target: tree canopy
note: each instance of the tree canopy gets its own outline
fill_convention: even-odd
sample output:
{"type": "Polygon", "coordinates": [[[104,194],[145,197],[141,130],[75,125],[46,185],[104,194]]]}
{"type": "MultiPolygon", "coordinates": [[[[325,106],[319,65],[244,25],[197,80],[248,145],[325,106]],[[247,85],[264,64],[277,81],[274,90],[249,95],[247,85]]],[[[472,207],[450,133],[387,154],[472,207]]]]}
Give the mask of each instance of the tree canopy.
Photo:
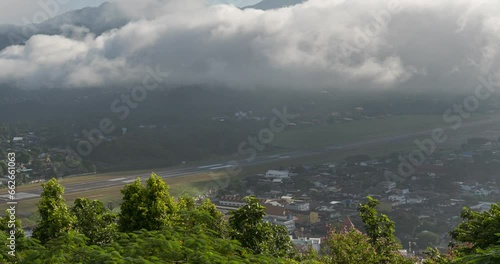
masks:
{"type": "MultiPolygon", "coordinates": [[[[143,184],[139,179],[121,189],[123,199],[119,215],[111,212],[101,201],[78,197],[69,209],[63,197],[64,189],[55,178],[44,184],[38,208],[40,217],[31,239],[25,237],[20,221],[16,221],[16,255],[12,256],[5,251],[0,252],[0,263],[27,263],[31,264],[54,263],[227,263],[337,263],[341,264],[358,263],[386,264],[391,263],[415,263],[415,259],[409,259],[398,253],[401,246],[395,237],[394,221],[377,211],[378,201],[368,196],[367,202],[359,205],[358,211],[364,225],[365,234],[354,228],[344,229],[332,228],[323,242],[322,251],[318,254],[312,250],[300,253],[296,251],[285,227],[265,222],[265,208],[255,196],[245,197],[246,204],[230,212],[228,221],[209,199],[198,200],[185,195],[175,199],[170,195],[168,186],[161,177],[154,174],[143,184]]],[[[475,212],[465,208],[461,215],[464,220],[451,234],[454,242],[449,254],[443,254],[429,247],[425,264],[478,263],[499,263],[500,257],[499,231],[500,221],[499,204],[494,204],[488,212],[475,212]]],[[[0,216],[0,239],[6,241],[12,231],[7,228],[9,219],[0,216]]]]}

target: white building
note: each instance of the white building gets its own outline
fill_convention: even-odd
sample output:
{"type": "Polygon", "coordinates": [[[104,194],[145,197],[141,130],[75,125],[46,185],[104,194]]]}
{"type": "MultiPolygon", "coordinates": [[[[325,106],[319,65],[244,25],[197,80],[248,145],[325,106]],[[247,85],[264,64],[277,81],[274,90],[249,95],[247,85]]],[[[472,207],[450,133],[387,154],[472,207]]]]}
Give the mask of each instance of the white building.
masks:
{"type": "Polygon", "coordinates": [[[282,170],[269,170],[268,172],[267,170],[265,177],[268,178],[286,179],[289,179],[290,177],[291,176],[289,171],[285,170],[281,171],[282,170]]]}
{"type": "Polygon", "coordinates": [[[321,247],[321,238],[307,238],[301,237],[302,238],[293,239],[291,236],[292,243],[296,246],[294,247],[298,248],[300,252],[301,250],[305,251],[308,249],[306,248],[311,248],[315,250],[317,252],[319,252],[321,247]]]}
{"type": "Polygon", "coordinates": [[[394,201],[401,203],[407,202],[406,201],[406,197],[403,195],[397,195],[393,194],[395,195],[390,195],[388,198],[389,200],[394,201]]]}
{"type": "Polygon", "coordinates": [[[290,235],[296,229],[295,222],[293,219],[289,219],[292,217],[287,217],[283,218],[278,216],[266,215],[263,220],[264,222],[268,222],[277,225],[281,225],[285,227],[289,233],[290,235]]]}
{"type": "Polygon", "coordinates": [[[287,209],[299,211],[309,211],[310,209],[310,203],[291,203],[286,206],[287,209]]]}
{"type": "Polygon", "coordinates": [[[395,188],[396,188],[396,184],[395,182],[387,181],[382,181],[384,182],[380,182],[379,186],[380,186],[385,189],[391,190],[395,188]]]}

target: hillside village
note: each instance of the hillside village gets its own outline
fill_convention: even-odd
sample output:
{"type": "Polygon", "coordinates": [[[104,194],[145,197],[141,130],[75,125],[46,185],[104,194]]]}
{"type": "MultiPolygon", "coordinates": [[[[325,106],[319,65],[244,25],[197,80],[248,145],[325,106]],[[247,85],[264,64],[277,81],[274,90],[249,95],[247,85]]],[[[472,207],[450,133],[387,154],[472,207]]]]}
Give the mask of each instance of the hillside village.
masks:
{"type": "Polygon", "coordinates": [[[500,163],[500,145],[495,141],[483,139],[471,139],[459,149],[439,149],[420,166],[416,167],[410,178],[397,177],[399,161],[395,155],[376,158],[371,158],[365,155],[352,156],[342,160],[319,164],[300,165],[272,170],[259,174],[249,176],[219,192],[216,199],[217,209],[226,213],[243,205],[243,196],[255,195],[266,208],[266,221],[285,226],[297,245],[308,243],[312,245],[319,244],[330,226],[344,226],[352,221],[357,228],[362,226],[357,210],[357,205],[366,201],[366,196],[371,196],[381,201],[380,210],[396,221],[396,234],[404,247],[411,254],[420,252],[428,246],[436,247],[445,251],[450,241],[449,230],[456,227],[461,220],[459,216],[463,207],[469,207],[474,210],[485,211],[489,209],[491,204],[500,199],[500,193],[496,179],[499,175],[500,163]]]}

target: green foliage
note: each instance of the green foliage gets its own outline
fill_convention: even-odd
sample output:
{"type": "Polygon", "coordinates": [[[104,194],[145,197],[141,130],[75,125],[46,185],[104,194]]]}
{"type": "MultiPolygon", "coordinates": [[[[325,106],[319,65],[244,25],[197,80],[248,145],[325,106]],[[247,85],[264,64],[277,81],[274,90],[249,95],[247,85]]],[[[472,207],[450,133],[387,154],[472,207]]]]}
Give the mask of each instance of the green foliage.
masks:
{"type": "Polygon", "coordinates": [[[395,226],[394,222],[389,219],[387,215],[383,214],[379,214],[376,209],[380,202],[372,197],[368,196],[368,202],[365,204],[361,204],[358,209],[360,215],[363,221],[365,229],[372,245],[376,246],[378,252],[382,249],[383,244],[389,244],[393,243],[395,240],[394,231],[395,233],[395,226]],[[380,242],[384,242],[381,245],[380,242]]]}
{"type": "Polygon", "coordinates": [[[178,200],[177,205],[179,210],[193,210],[195,207],[195,200],[191,197],[187,195],[182,195],[178,200]]]}
{"type": "Polygon", "coordinates": [[[38,249],[33,249],[28,252],[26,257],[18,263],[40,264],[59,263],[100,263],[104,264],[121,263],[119,256],[108,251],[101,247],[95,245],[91,246],[88,245],[88,238],[83,235],[73,231],[69,231],[68,233],[63,233],[58,237],[49,241],[44,248],[38,249]]]}
{"type": "Polygon", "coordinates": [[[42,184],[43,190],[41,194],[41,198],[38,204],[38,211],[40,218],[33,232],[33,237],[39,240],[43,244],[47,243],[51,239],[55,238],[71,229],[74,220],[68,210],[65,200],[62,195],[64,194],[64,189],[57,180],[53,178],[45,184],[42,184]]]}
{"type": "Polygon", "coordinates": [[[17,251],[26,248],[27,238],[26,240],[24,232],[21,228],[21,222],[17,219],[13,221],[9,218],[10,213],[6,210],[6,217],[0,217],[0,237],[1,241],[6,241],[2,245],[2,249],[0,255],[0,263],[8,262],[6,261],[11,260],[15,260],[15,256],[9,255],[9,253],[12,249],[9,248],[10,242],[12,237],[16,243],[14,249],[17,251]]]}
{"type": "Polygon", "coordinates": [[[173,198],[169,192],[169,187],[160,177],[153,173],[146,183],[146,196],[147,216],[148,220],[146,224],[146,230],[158,230],[166,226],[170,225],[174,218],[177,211],[178,211],[177,206],[173,198]]]}
{"type": "Polygon", "coordinates": [[[123,196],[121,206],[120,208],[121,210],[118,223],[120,231],[125,232],[130,232],[135,230],[139,230],[146,227],[146,222],[148,221],[147,214],[146,196],[147,190],[141,183],[139,178],[132,183],[125,186],[121,191],[123,196]]]}
{"type": "Polygon", "coordinates": [[[453,262],[451,261],[455,258],[452,254],[452,252],[449,252],[449,253],[445,255],[440,253],[438,249],[428,247],[424,253],[425,256],[426,254],[426,259],[422,262],[425,264],[448,264],[453,262]]]}
{"type": "Polygon", "coordinates": [[[177,205],[169,192],[169,187],[160,177],[153,173],[146,183],[145,188],[138,178],[134,183],[125,186],[121,191],[123,197],[119,222],[119,227],[122,232],[129,232],[143,229],[150,230],[159,230],[171,224],[175,217],[178,210],[177,205]]]}
{"type": "Polygon", "coordinates": [[[293,247],[287,231],[284,227],[278,227],[264,221],[263,219],[265,215],[265,206],[264,208],[254,196],[244,197],[247,204],[237,210],[231,211],[231,215],[229,220],[229,224],[231,228],[231,234],[232,238],[238,240],[243,246],[252,250],[255,254],[268,253],[274,256],[281,257],[293,255],[294,251],[293,247]]]}
{"type": "Polygon", "coordinates": [[[103,246],[88,245],[86,236],[71,231],[47,243],[45,247],[27,251],[26,257],[17,263],[37,264],[70,263],[93,264],[157,263],[198,263],[202,264],[211,263],[295,263],[291,260],[277,259],[268,255],[253,255],[235,241],[212,237],[200,227],[189,230],[175,227],[156,231],[150,231],[142,230],[131,233],[120,233],[117,239],[111,244],[103,246]]]}
{"type": "Polygon", "coordinates": [[[500,203],[492,205],[488,212],[479,212],[473,211],[469,208],[464,208],[461,214],[463,221],[457,228],[450,232],[451,237],[457,242],[462,245],[469,243],[473,247],[461,247],[460,251],[467,253],[471,253],[477,249],[485,249],[490,246],[500,245],[500,240],[497,234],[500,234],[500,203]]]}
{"type": "MultiPolygon", "coordinates": [[[[69,211],[63,197],[64,190],[57,180],[53,179],[43,185],[43,190],[38,207],[40,218],[34,232],[34,239],[25,239],[20,223],[16,220],[16,257],[9,256],[5,251],[0,254],[0,263],[27,263],[31,264],[74,263],[248,263],[323,263],[330,264],[369,263],[378,264],[401,263],[415,263],[415,260],[405,258],[397,251],[401,247],[394,235],[394,223],[386,215],[377,213],[378,201],[368,196],[367,204],[361,204],[358,209],[366,230],[364,234],[355,229],[337,231],[332,229],[324,243],[324,254],[318,256],[312,251],[297,255],[285,227],[264,222],[265,209],[254,196],[246,197],[244,206],[232,212],[228,222],[209,199],[198,202],[189,196],[182,196],[176,202],[170,195],[169,188],[161,178],[153,174],[145,186],[138,180],[122,189],[123,201],[119,222],[120,232],[116,223],[116,215],[107,210],[101,201],[78,198],[69,211]]],[[[500,263],[500,247],[498,240],[499,204],[492,206],[489,212],[473,212],[466,208],[461,216],[467,220],[452,232],[453,238],[461,245],[458,258],[451,252],[445,256],[434,249],[427,248],[425,264],[480,263],[500,263]],[[469,244],[469,249],[463,246],[469,244]]],[[[0,218],[0,239],[6,241],[10,231],[9,218],[0,218]]],[[[425,236],[430,232],[420,232],[419,241],[428,240],[430,245],[435,243],[435,235],[425,236]]]]}
{"type": "Polygon", "coordinates": [[[229,220],[229,224],[232,230],[232,237],[240,242],[245,247],[250,249],[257,254],[264,252],[265,248],[263,245],[267,238],[267,231],[263,219],[265,215],[265,207],[261,205],[255,197],[252,196],[244,198],[247,204],[237,210],[231,211],[231,215],[229,220]]]}
{"type": "Polygon", "coordinates": [[[89,244],[98,245],[109,243],[111,242],[117,231],[117,224],[115,223],[117,216],[106,209],[101,201],[97,200],[91,201],[85,198],[77,198],[75,201],[73,207],[69,210],[75,217],[74,229],[89,238],[89,244]]]}
{"type": "Polygon", "coordinates": [[[384,214],[379,214],[376,209],[380,202],[372,197],[368,196],[368,203],[359,205],[358,211],[363,221],[367,235],[371,244],[380,258],[376,263],[413,263],[401,255],[398,251],[402,246],[398,243],[394,234],[395,230],[395,226],[394,222],[390,220],[388,216],[384,214]]]}
{"type": "Polygon", "coordinates": [[[493,264],[500,263],[500,248],[499,244],[494,246],[489,247],[486,249],[478,249],[476,253],[462,257],[458,259],[454,262],[452,263],[469,264],[493,264]]]}
{"type": "Polygon", "coordinates": [[[340,230],[331,229],[324,244],[325,254],[322,258],[322,263],[329,264],[339,264],[362,263],[379,263],[380,259],[375,248],[372,244],[369,237],[355,229],[338,231],[340,230]]]}
{"type": "Polygon", "coordinates": [[[188,200],[186,197],[179,199],[179,204],[180,212],[179,210],[180,217],[178,221],[179,225],[188,228],[192,228],[195,226],[200,226],[209,230],[213,231],[214,236],[222,238],[228,238],[229,236],[228,224],[223,215],[209,199],[203,200],[199,206],[195,207],[193,198],[189,199],[188,200]],[[186,201],[189,201],[189,206],[187,207],[182,204],[186,201]]]}

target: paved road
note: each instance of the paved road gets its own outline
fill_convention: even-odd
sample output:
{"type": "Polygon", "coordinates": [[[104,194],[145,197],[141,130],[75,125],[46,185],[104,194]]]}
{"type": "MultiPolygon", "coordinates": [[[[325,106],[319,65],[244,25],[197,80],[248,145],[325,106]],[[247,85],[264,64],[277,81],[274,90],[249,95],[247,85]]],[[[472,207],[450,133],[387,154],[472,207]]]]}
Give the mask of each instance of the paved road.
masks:
{"type": "MultiPolygon", "coordinates": [[[[353,149],[362,148],[373,145],[381,145],[400,140],[413,138],[424,135],[430,135],[432,129],[395,136],[385,137],[380,137],[348,144],[337,145],[315,148],[307,150],[287,152],[280,154],[272,155],[260,153],[255,159],[248,161],[244,157],[236,160],[240,167],[242,168],[282,161],[328,153],[333,153],[353,149]]],[[[96,189],[101,189],[116,186],[122,186],[133,181],[139,177],[144,180],[151,175],[147,173],[124,177],[108,178],[87,183],[64,184],[66,194],[85,191],[96,189]]],[[[207,164],[194,167],[190,167],[164,170],[155,172],[163,178],[169,178],[179,176],[189,175],[206,172],[214,172],[224,170],[231,166],[226,161],[213,164],[207,164]]],[[[462,125],[462,127],[471,127],[500,122],[500,118],[467,123],[462,125]]],[[[41,192],[41,188],[25,193],[19,193],[17,200],[29,199],[39,195],[41,192]]],[[[4,199],[6,191],[2,191],[0,197],[4,199]]]]}

